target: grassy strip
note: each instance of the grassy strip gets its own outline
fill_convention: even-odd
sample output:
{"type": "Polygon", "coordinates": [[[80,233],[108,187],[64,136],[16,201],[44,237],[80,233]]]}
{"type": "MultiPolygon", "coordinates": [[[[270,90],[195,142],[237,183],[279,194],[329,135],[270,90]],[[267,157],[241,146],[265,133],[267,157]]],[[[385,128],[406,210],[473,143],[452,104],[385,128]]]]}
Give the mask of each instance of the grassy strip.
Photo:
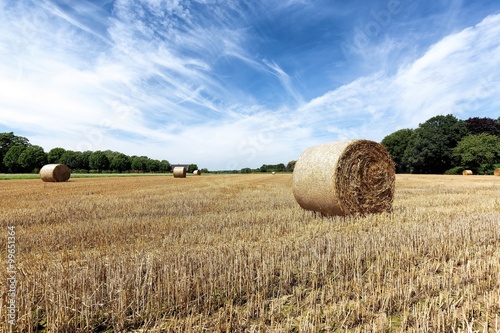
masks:
{"type": "MultiPolygon", "coordinates": [[[[71,178],[90,178],[113,177],[128,177],[151,176],[172,176],[172,173],[121,173],[123,174],[117,173],[105,173],[101,174],[91,173],[86,174],[71,174],[71,178]]],[[[29,179],[38,179],[40,178],[39,174],[0,174],[0,180],[8,180],[29,179]]]]}

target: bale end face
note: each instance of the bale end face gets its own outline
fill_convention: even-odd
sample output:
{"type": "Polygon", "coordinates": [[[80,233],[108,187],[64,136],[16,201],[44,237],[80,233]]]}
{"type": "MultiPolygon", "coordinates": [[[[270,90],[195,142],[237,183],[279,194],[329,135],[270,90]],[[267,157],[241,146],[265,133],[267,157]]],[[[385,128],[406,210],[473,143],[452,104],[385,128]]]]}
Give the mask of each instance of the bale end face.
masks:
{"type": "Polygon", "coordinates": [[[494,170],[494,176],[500,176],[500,168],[498,168],[494,170]]]}
{"type": "Polygon", "coordinates": [[[343,216],[357,214],[363,215],[371,213],[379,213],[392,210],[392,206],[395,188],[395,166],[389,154],[381,144],[367,140],[353,140],[349,141],[340,141],[312,147],[303,152],[296,163],[293,175],[293,192],[296,200],[302,208],[320,213],[324,215],[338,215],[343,216]]]}
{"type": "Polygon", "coordinates": [[[62,164],[49,164],[42,167],[39,174],[42,181],[47,182],[64,182],[70,179],[71,173],[70,169],[66,165],[62,164]]]}

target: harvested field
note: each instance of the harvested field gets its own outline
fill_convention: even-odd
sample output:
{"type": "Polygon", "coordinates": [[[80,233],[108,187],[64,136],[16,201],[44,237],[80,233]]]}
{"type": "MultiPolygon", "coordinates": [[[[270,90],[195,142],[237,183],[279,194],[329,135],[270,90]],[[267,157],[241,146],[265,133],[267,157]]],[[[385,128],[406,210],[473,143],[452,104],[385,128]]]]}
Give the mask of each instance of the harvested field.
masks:
{"type": "Polygon", "coordinates": [[[16,180],[0,182],[0,241],[6,245],[9,226],[15,226],[16,320],[14,326],[9,325],[7,308],[7,253],[4,249],[0,276],[0,331],[46,332],[144,332],[227,332],[379,332],[497,332],[500,325],[500,178],[492,176],[431,176],[397,175],[393,212],[374,215],[324,218],[303,210],[295,201],[292,191],[292,174],[280,174],[270,177],[266,174],[189,177],[180,182],[172,177],[135,177],[75,179],[62,183],[45,183],[38,180],[16,180]]]}

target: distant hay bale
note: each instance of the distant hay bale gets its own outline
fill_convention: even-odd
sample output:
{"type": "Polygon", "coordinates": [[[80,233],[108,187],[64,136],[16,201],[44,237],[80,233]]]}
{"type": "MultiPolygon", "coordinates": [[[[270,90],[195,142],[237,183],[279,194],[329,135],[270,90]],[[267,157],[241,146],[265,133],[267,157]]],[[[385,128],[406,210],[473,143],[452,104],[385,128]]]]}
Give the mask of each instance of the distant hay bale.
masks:
{"type": "Polygon", "coordinates": [[[272,175],[275,175],[276,173],[277,172],[272,172],[272,175]]]}
{"type": "Polygon", "coordinates": [[[201,171],[199,170],[194,170],[193,173],[193,175],[201,175],[201,171]]]}
{"type": "Polygon", "coordinates": [[[185,178],[186,176],[186,169],[184,167],[178,166],[179,167],[174,167],[173,172],[174,179],[175,178],[185,178]]]}
{"type": "Polygon", "coordinates": [[[395,165],[384,146],[373,141],[365,140],[349,140],[329,143],[312,147],[304,151],[296,162],[293,174],[293,193],[296,200],[302,208],[328,215],[338,215],[343,216],[355,214],[379,213],[392,210],[395,187],[395,165]]]}
{"type": "Polygon", "coordinates": [[[470,170],[463,170],[462,175],[473,175],[473,172],[470,170]]]}
{"type": "Polygon", "coordinates": [[[71,174],[70,169],[66,165],[62,164],[47,164],[41,168],[40,172],[40,176],[43,182],[65,182],[70,178],[71,174]]]}
{"type": "Polygon", "coordinates": [[[500,176],[500,168],[498,168],[494,170],[494,176],[500,176]]]}

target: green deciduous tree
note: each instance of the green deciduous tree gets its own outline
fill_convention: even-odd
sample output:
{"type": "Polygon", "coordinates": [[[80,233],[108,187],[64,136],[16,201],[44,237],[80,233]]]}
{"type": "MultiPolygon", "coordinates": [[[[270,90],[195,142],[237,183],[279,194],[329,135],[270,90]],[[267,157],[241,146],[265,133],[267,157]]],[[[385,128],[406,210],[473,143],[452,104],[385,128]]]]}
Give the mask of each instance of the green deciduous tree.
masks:
{"type": "Polygon", "coordinates": [[[132,156],[131,159],[131,166],[132,170],[140,172],[147,172],[148,170],[148,157],[144,156],[132,156]]]}
{"type": "Polygon", "coordinates": [[[159,160],[151,159],[148,158],[146,163],[147,167],[147,170],[145,171],[152,172],[158,172],[160,168],[160,162],[159,160]]]}
{"type": "Polygon", "coordinates": [[[382,145],[384,145],[391,156],[396,166],[396,172],[401,173],[406,173],[411,171],[405,160],[405,152],[408,147],[412,137],[414,130],[410,129],[401,129],[385,137],[381,142],[382,145]]]}
{"type": "Polygon", "coordinates": [[[109,165],[110,163],[108,158],[104,152],[102,151],[95,151],[90,155],[89,160],[89,165],[90,169],[97,170],[98,172],[102,172],[103,170],[107,170],[109,169],[109,165]]]}
{"type": "Polygon", "coordinates": [[[162,172],[170,172],[171,170],[171,165],[168,160],[163,160],[160,162],[160,166],[159,171],[162,172]]]}
{"type": "Polygon", "coordinates": [[[78,169],[86,170],[90,170],[90,156],[94,153],[91,151],[84,151],[79,154],[79,157],[78,169]]]}
{"type": "Polygon", "coordinates": [[[7,132],[5,133],[0,133],[0,172],[8,171],[8,167],[5,166],[3,162],[4,158],[11,147],[16,146],[22,146],[26,147],[30,145],[29,141],[26,137],[17,136],[12,132],[7,132]]]}
{"type": "Polygon", "coordinates": [[[458,160],[459,164],[472,170],[476,173],[486,173],[490,174],[494,170],[494,166],[496,163],[500,163],[500,137],[490,134],[482,133],[475,135],[468,135],[461,140],[453,150],[453,154],[458,160]]]}
{"type": "Polygon", "coordinates": [[[198,170],[198,168],[197,164],[190,164],[187,172],[190,173],[191,173],[196,170],[198,170]]]}
{"type": "Polygon", "coordinates": [[[62,163],[60,160],[61,156],[67,151],[63,148],[58,147],[52,149],[47,153],[47,157],[48,163],[62,163]]]}
{"type": "Polygon", "coordinates": [[[130,157],[122,153],[116,153],[118,154],[114,154],[114,155],[110,161],[110,169],[114,171],[123,172],[127,171],[131,169],[131,164],[130,157]]]}
{"type": "Polygon", "coordinates": [[[47,155],[42,147],[35,145],[30,145],[23,150],[18,159],[18,163],[21,168],[23,172],[32,172],[37,173],[47,162],[47,155]]]}
{"type": "Polygon", "coordinates": [[[26,148],[25,146],[21,145],[15,145],[17,146],[13,146],[8,150],[3,159],[3,163],[5,167],[7,172],[14,173],[18,173],[23,172],[23,169],[19,162],[19,158],[26,148]]]}
{"type": "Polygon", "coordinates": [[[80,152],[76,152],[71,150],[66,150],[61,156],[59,159],[59,163],[65,164],[67,166],[72,170],[76,169],[80,169],[80,152]]]}
{"type": "Polygon", "coordinates": [[[407,149],[405,151],[403,161],[409,167],[410,172],[421,173],[436,173],[441,174],[452,166],[453,154],[452,150],[457,144],[468,132],[465,122],[458,119],[451,114],[446,116],[436,116],[419,125],[414,131],[410,137],[407,149]]]}

